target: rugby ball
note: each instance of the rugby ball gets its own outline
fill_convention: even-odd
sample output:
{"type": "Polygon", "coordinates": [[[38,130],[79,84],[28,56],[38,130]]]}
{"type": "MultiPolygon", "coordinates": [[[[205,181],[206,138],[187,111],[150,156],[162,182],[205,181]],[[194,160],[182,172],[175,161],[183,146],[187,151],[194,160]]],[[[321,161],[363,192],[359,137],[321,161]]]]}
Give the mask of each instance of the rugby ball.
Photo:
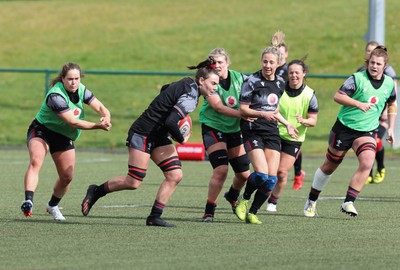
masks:
{"type": "Polygon", "coordinates": [[[183,137],[185,137],[190,134],[192,126],[192,121],[190,116],[188,115],[186,116],[178,122],[178,125],[180,132],[181,133],[183,137]]]}

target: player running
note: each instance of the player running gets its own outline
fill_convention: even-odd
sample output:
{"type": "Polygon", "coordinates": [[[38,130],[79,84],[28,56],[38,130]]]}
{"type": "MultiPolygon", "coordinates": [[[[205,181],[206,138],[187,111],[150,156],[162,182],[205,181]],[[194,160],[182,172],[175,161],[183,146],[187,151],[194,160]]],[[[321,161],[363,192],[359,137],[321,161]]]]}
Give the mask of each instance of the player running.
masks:
{"type": "Polygon", "coordinates": [[[189,78],[184,78],[176,82],[163,86],[160,93],[136,121],[130,127],[126,141],[129,150],[128,169],[127,175],[115,177],[99,185],[90,185],[82,202],[82,214],[86,217],[98,199],[110,193],[123,190],[134,190],[140,187],[146,175],[150,159],[162,170],[165,178],[160,187],[155,199],[151,212],[146,221],[146,225],[153,226],[174,227],[175,225],[167,222],[161,218],[162,214],[167,203],[183,176],[181,165],[176,149],[169,136],[173,137],[180,143],[186,143],[190,136],[183,137],[179,130],[178,121],[194,110],[198,103],[200,95],[209,96],[215,91],[219,82],[219,77],[215,67],[215,61],[210,56],[208,59],[188,69],[197,69],[195,79],[189,78]]]}
{"type": "Polygon", "coordinates": [[[354,206],[354,203],[362,189],[368,177],[374,162],[376,150],[376,135],[375,131],[379,125],[379,118],[386,105],[388,106],[388,115],[389,123],[387,140],[391,145],[394,141],[394,134],[395,120],[397,112],[396,95],[394,83],[393,79],[384,74],[384,70],[387,65],[389,59],[387,51],[384,46],[378,46],[371,53],[367,63],[367,69],[363,71],[355,73],[347,79],[334,96],[334,100],[342,106],[339,111],[337,120],[331,130],[329,138],[329,146],[324,163],[316,170],[310,192],[304,208],[304,215],[308,217],[314,217],[316,214],[316,203],[320,193],[329,181],[334,171],[338,168],[349,149],[352,148],[358,158],[359,166],[351,178],[344,201],[340,208],[341,211],[352,216],[359,215],[354,206]]]}

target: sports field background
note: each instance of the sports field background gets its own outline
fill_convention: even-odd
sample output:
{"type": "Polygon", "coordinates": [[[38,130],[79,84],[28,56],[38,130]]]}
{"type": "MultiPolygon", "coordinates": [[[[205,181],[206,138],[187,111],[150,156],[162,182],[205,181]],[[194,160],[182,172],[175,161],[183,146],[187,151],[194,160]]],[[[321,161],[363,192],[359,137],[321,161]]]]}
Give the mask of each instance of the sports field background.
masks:
{"type": "MultiPolygon", "coordinates": [[[[184,178],[168,204],[163,217],[177,225],[176,229],[145,227],[145,219],[149,213],[162,177],[157,167],[151,164],[142,187],[136,191],[125,191],[108,195],[97,203],[87,218],[80,214],[80,204],[90,183],[100,184],[112,176],[127,174],[127,156],[124,144],[127,129],[159,91],[161,85],[181,78],[176,76],[136,76],[88,75],[82,81],[112,112],[113,129],[109,132],[84,131],[77,144],[77,167],[72,187],[60,204],[68,221],[62,224],[55,222],[44,212],[56,178],[54,165],[48,156],[40,175],[40,182],[35,195],[34,216],[27,220],[19,209],[23,199],[23,178],[29,160],[25,145],[26,130],[44,99],[44,74],[0,73],[0,180],[3,186],[0,201],[0,269],[285,269],[398,269],[398,248],[400,244],[399,185],[398,150],[386,149],[387,178],[382,184],[366,186],[355,204],[360,216],[352,218],[338,212],[350,178],[357,165],[351,152],[323,192],[317,207],[320,217],[313,219],[303,218],[302,211],[314,172],[323,160],[329,130],[336,117],[338,106],[331,98],[344,79],[308,79],[308,84],[316,91],[320,106],[319,121],[316,128],[310,128],[305,142],[303,167],[306,171],[305,186],[301,191],[292,191],[290,182],[283,194],[276,214],[268,215],[260,209],[261,226],[249,225],[238,221],[223,198],[219,201],[214,224],[204,224],[199,221],[203,214],[211,168],[207,162],[183,162],[184,178]]],[[[143,0],[91,0],[73,1],[0,1],[0,68],[41,68],[58,69],[67,61],[78,62],[85,70],[132,70],[185,72],[187,65],[198,64],[214,47],[225,47],[230,53],[232,60],[231,68],[244,72],[258,71],[260,53],[276,30],[284,30],[289,48],[289,59],[300,58],[306,54],[311,74],[351,74],[363,62],[364,36],[368,29],[368,0],[306,1],[256,0],[247,1],[143,0]]],[[[400,45],[400,23],[398,16],[400,1],[386,0],[386,43],[390,56],[390,62],[399,75],[400,45]]],[[[201,141],[197,110],[193,113],[194,125],[192,142],[201,141]]],[[[88,119],[98,119],[93,113],[88,113],[88,119]]],[[[225,185],[226,190],[231,182],[231,174],[225,185]]]]}
{"type": "MultiPolygon", "coordinates": [[[[324,157],[305,157],[303,165],[306,175],[304,188],[299,191],[291,190],[291,180],[281,197],[276,214],[267,214],[263,206],[258,215],[263,225],[251,225],[238,220],[231,210],[229,205],[223,198],[219,200],[214,223],[210,224],[200,222],[207,196],[207,191],[211,168],[208,162],[183,162],[184,178],[165,209],[164,218],[176,224],[176,228],[145,227],[145,219],[149,213],[162,177],[161,172],[152,163],[143,184],[137,191],[124,191],[110,194],[98,201],[87,218],[81,215],[80,206],[88,185],[94,183],[100,184],[108,178],[126,173],[127,153],[111,153],[78,151],[76,174],[70,190],[61,202],[62,211],[66,219],[66,223],[56,223],[45,211],[46,204],[50,198],[56,174],[51,158],[47,159],[41,174],[41,179],[36,194],[32,218],[25,218],[19,208],[23,200],[23,177],[28,161],[27,151],[1,149],[0,154],[0,165],[2,188],[0,199],[0,269],[273,269],[398,269],[398,248],[400,244],[399,190],[400,186],[398,160],[387,159],[387,177],[382,184],[365,186],[355,205],[359,214],[355,219],[339,211],[350,177],[356,167],[356,160],[351,157],[346,158],[342,165],[323,192],[317,206],[319,218],[305,218],[302,211],[312,180],[312,175],[324,157]]],[[[223,190],[227,190],[232,178],[231,173],[223,190]]]]}
{"type": "MultiPolygon", "coordinates": [[[[271,35],[278,30],[284,31],[289,49],[289,60],[308,55],[306,62],[310,67],[311,74],[351,75],[363,62],[365,41],[363,37],[368,30],[368,0],[306,1],[253,0],[246,2],[240,0],[224,1],[210,1],[179,0],[165,1],[155,0],[115,1],[96,0],[74,1],[0,1],[1,12],[0,21],[0,68],[51,69],[59,70],[66,61],[78,62],[84,70],[188,72],[186,66],[196,64],[204,59],[214,47],[225,47],[231,55],[231,68],[248,74],[260,69],[260,53],[270,42],[271,35]]],[[[111,110],[113,127],[110,132],[85,132],[77,142],[78,147],[115,149],[124,148],[127,129],[158,93],[161,85],[180,79],[180,76],[141,76],[88,74],[82,81],[111,110]]],[[[21,146],[25,144],[26,130],[43,101],[45,77],[42,73],[14,73],[0,72],[0,120],[2,127],[0,131],[0,146],[21,146]]],[[[316,128],[310,129],[304,147],[305,154],[322,154],[326,149],[326,139],[340,107],[331,99],[345,79],[318,79],[310,78],[306,81],[316,92],[320,107],[319,121],[316,128]]],[[[389,51],[391,64],[396,71],[399,67],[400,51],[400,23],[397,18],[400,2],[395,0],[386,0],[386,44],[389,51]]],[[[192,115],[194,126],[192,142],[201,141],[197,109],[192,115]]],[[[97,116],[88,111],[88,120],[98,120],[97,116]]],[[[393,154],[388,147],[387,155],[393,154]]]]}

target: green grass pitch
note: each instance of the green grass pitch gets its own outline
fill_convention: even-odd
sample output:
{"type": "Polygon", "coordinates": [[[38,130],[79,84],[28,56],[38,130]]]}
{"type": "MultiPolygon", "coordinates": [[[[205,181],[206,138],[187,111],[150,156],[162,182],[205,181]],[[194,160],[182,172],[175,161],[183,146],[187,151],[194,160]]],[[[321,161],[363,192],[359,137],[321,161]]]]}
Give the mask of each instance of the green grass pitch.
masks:
{"type": "MultiPolygon", "coordinates": [[[[263,208],[258,212],[263,225],[252,225],[239,221],[232,213],[229,204],[221,197],[219,201],[213,224],[200,223],[200,219],[203,214],[211,168],[208,162],[183,161],[184,177],[163,213],[164,218],[176,224],[176,228],[145,227],[145,219],[149,213],[163,175],[154,164],[150,166],[143,185],[137,191],[124,191],[110,194],[98,201],[87,218],[80,213],[80,205],[89,184],[103,182],[109,178],[126,173],[127,153],[90,152],[77,150],[77,162],[75,178],[69,191],[61,202],[62,211],[67,220],[63,223],[56,223],[45,211],[45,206],[50,197],[56,174],[51,158],[47,158],[41,173],[39,185],[34,198],[34,210],[32,218],[25,218],[19,208],[23,199],[23,178],[28,162],[28,151],[3,149],[0,152],[0,164],[2,191],[0,198],[0,269],[256,269],[366,269],[398,269],[398,247],[400,243],[399,186],[397,160],[386,159],[387,177],[382,184],[365,186],[355,205],[360,215],[354,219],[340,212],[339,208],[346,191],[349,179],[357,164],[354,157],[347,157],[324,191],[317,206],[319,218],[306,218],[301,214],[314,172],[322,161],[323,156],[304,156],[303,167],[307,173],[303,189],[299,191],[292,190],[290,181],[281,198],[277,214],[267,214],[263,208]]],[[[231,173],[225,185],[227,190],[232,177],[231,173]]]]}

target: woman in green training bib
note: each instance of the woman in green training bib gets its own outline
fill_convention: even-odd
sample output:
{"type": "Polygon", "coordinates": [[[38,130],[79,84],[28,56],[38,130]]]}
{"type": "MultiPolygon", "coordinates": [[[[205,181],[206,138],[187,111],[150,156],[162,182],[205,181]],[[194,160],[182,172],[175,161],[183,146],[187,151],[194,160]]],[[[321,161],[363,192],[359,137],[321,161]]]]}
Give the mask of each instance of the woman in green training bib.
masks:
{"type": "Polygon", "coordinates": [[[278,200],[287,182],[289,171],[294,165],[297,158],[301,151],[301,146],[305,139],[308,127],[314,127],[317,122],[319,108],[316,96],[313,89],[306,85],[304,81],[308,72],[308,68],[303,60],[292,60],[288,65],[288,80],[285,86],[285,91],[280,100],[280,112],[282,116],[295,126],[298,131],[298,139],[293,138],[289,135],[285,126],[279,123],[279,133],[281,140],[281,152],[280,161],[278,169],[278,182],[267,202],[266,210],[270,212],[276,212],[278,200]]]}
{"type": "Polygon", "coordinates": [[[316,214],[316,202],[320,193],[329,181],[334,171],[338,168],[347,152],[351,147],[358,158],[359,166],[351,178],[344,201],[339,209],[345,213],[352,216],[359,215],[354,206],[354,203],[362,189],[369,175],[371,169],[374,163],[377,147],[375,130],[378,128],[380,116],[386,105],[388,106],[388,115],[389,123],[387,140],[391,145],[394,141],[394,128],[397,111],[395,86],[392,78],[384,74],[384,70],[388,63],[389,58],[386,48],[382,46],[378,46],[371,53],[367,63],[367,69],[363,71],[355,73],[345,81],[339,90],[335,93],[334,100],[342,106],[339,111],[337,120],[330,133],[328,151],[324,163],[316,170],[310,192],[304,208],[304,215],[308,217],[314,217],[316,214]]]}
{"type": "Polygon", "coordinates": [[[216,70],[220,78],[217,90],[211,96],[205,97],[203,105],[200,111],[200,121],[202,124],[202,133],[203,143],[207,152],[210,162],[213,168],[213,172],[209,182],[208,196],[204,214],[202,218],[202,222],[212,222],[213,220],[218,198],[228,174],[229,164],[230,164],[235,174],[229,191],[224,194],[225,199],[230,203],[233,210],[235,209],[240,191],[245,184],[250,172],[249,167],[250,161],[244,149],[240,125],[241,115],[239,109],[239,99],[242,85],[244,80],[247,76],[239,72],[229,69],[230,59],[226,50],[222,48],[216,48],[211,51],[209,55],[215,59],[216,65],[216,70]]]}
{"type": "Polygon", "coordinates": [[[88,130],[101,129],[107,131],[111,129],[111,116],[109,111],[80,81],[83,76],[80,66],[75,63],[66,63],[62,68],[58,76],[52,80],[49,90],[38,113],[29,128],[27,134],[27,143],[29,151],[30,160],[28,168],[25,175],[25,200],[20,208],[26,217],[32,216],[33,200],[34,193],[39,181],[39,174],[46,155],[49,150],[59,175],[54,187],[52,196],[46,207],[46,211],[53,216],[54,220],[64,222],[65,218],[60,211],[58,205],[60,201],[67,191],[73,178],[75,163],[75,150],[74,141],[78,139],[82,130],[88,130]],[[100,121],[96,123],[85,120],[84,104],[88,105],[96,112],[100,115],[100,121]]]}

